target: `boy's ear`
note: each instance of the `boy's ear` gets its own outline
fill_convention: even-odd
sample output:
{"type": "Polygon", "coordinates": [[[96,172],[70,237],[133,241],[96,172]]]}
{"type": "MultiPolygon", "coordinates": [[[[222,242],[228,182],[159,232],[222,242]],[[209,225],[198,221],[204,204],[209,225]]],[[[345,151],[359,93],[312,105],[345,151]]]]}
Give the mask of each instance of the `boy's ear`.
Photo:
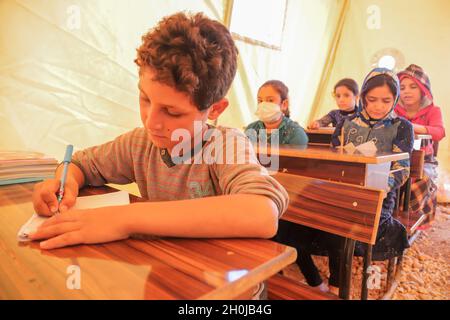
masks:
{"type": "Polygon", "coordinates": [[[225,110],[228,106],[229,105],[229,101],[225,98],[222,99],[215,103],[211,106],[209,111],[208,118],[210,120],[216,120],[225,110]]]}

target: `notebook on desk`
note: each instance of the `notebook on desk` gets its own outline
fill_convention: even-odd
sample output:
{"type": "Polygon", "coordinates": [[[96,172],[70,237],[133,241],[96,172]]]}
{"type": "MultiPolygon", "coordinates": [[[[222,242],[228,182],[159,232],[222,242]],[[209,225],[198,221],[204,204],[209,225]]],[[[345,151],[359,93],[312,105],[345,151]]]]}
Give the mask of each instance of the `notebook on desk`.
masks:
{"type": "MultiPolygon", "coordinates": [[[[78,197],[75,206],[72,208],[77,209],[90,209],[102,207],[111,206],[125,205],[130,204],[129,195],[126,191],[117,191],[119,192],[108,193],[106,194],[78,197]]],[[[49,217],[38,216],[35,212],[30,218],[20,229],[17,236],[19,241],[23,242],[30,241],[28,235],[36,231],[42,223],[44,223],[49,217]]]]}
{"type": "Polygon", "coordinates": [[[56,159],[39,152],[21,151],[0,151],[0,186],[17,183],[35,182],[53,177],[58,163],[56,159]]]}

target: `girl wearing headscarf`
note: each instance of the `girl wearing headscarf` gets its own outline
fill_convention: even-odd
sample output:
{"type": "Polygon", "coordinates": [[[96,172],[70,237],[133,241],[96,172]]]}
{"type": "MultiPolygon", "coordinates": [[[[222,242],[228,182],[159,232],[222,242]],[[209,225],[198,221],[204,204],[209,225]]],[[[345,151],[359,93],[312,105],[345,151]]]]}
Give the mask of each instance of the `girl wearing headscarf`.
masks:
{"type": "MultiPolygon", "coordinates": [[[[378,152],[406,152],[411,153],[413,146],[413,129],[410,122],[402,118],[397,117],[393,111],[400,94],[400,86],[397,76],[387,69],[378,68],[371,71],[364,81],[361,92],[359,112],[339,123],[332,137],[333,146],[345,145],[352,143],[355,147],[364,143],[372,141],[378,152]],[[344,141],[340,140],[342,135],[344,141]]],[[[278,233],[275,240],[297,248],[297,262],[308,284],[323,291],[328,289],[321,279],[319,272],[312,259],[311,254],[328,254],[329,260],[330,277],[328,282],[330,291],[337,293],[339,282],[340,250],[344,239],[335,235],[303,226],[280,220],[278,228],[284,230],[283,234],[278,233]]],[[[396,191],[407,179],[409,175],[409,159],[393,161],[391,167],[391,173],[388,180],[389,190],[383,202],[376,242],[373,248],[373,260],[383,260],[402,255],[404,249],[409,247],[406,230],[404,226],[392,216],[396,198],[396,191]]],[[[363,255],[367,246],[357,241],[354,254],[363,255]]]]}
{"type": "Polygon", "coordinates": [[[432,136],[433,143],[427,145],[422,148],[425,152],[424,178],[419,180],[413,181],[411,188],[411,196],[410,207],[412,211],[420,211],[424,214],[434,212],[436,206],[437,190],[437,175],[436,168],[438,164],[434,156],[434,144],[445,138],[445,131],[441,111],[439,107],[434,105],[430,81],[428,76],[420,66],[412,64],[398,74],[401,86],[400,100],[394,111],[400,116],[405,118],[413,123],[414,131],[417,134],[428,134],[432,136]]]}
{"type": "MultiPolygon", "coordinates": [[[[400,93],[400,83],[398,78],[391,70],[383,68],[376,68],[370,72],[366,78],[362,87],[360,106],[360,114],[341,123],[336,129],[332,138],[332,145],[337,146],[341,144],[353,143],[355,147],[372,140],[378,152],[406,152],[411,154],[414,140],[413,127],[411,123],[395,114],[394,109],[399,99],[400,93]],[[342,135],[344,141],[340,140],[342,135]]],[[[392,216],[394,210],[397,193],[397,189],[403,185],[409,177],[410,167],[410,158],[401,160],[393,161],[391,165],[391,171],[388,181],[389,190],[383,202],[376,243],[373,248],[373,260],[383,260],[401,255],[404,249],[409,247],[406,230],[404,226],[392,216]]],[[[357,242],[354,254],[363,254],[366,247],[357,242]]]]}

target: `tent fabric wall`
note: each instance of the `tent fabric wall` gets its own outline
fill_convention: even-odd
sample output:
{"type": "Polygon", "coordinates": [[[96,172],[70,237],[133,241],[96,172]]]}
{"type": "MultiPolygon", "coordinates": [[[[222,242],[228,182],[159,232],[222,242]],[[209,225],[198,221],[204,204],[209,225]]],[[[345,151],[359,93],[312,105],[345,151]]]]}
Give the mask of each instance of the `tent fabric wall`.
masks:
{"type": "MultiPolygon", "coordinates": [[[[133,62],[143,34],[157,23],[163,16],[186,9],[183,1],[134,1],[112,0],[89,1],[55,0],[0,0],[0,149],[25,149],[42,151],[60,159],[64,153],[65,145],[71,143],[78,149],[105,142],[131,129],[141,125],[139,114],[137,80],[137,68],[133,62]],[[75,21],[80,16],[79,29],[75,21]]],[[[190,1],[189,10],[200,11],[215,19],[221,19],[224,10],[222,1],[190,1]]]]}
{"type": "MultiPolygon", "coordinates": [[[[405,60],[405,65],[399,67],[403,68],[412,63],[422,66],[430,77],[436,105],[441,107],[448,136],[450,136],[450,97],[448,89],[450,69],[450,0],[352,0],[350,6],[333,68],[327,86],[319,93],[323,98],[322,103],[312,108],[312,115],[315,119],[336,106],[331,94],[335,83],[342,78],[351,77],[361,84],[365,76],[373,66],[372,57],[380,50],[387,48],[394,48],[403,53],[405,60]],[[380,24],[378,29],[369,29],[372,10],[373,6],[379,9],[380,24]]],[[[445,155],[445,151],[450,150],[450,140],[447,136],[440,144],[440,154],[445,155]]]]}
{"type": "MultiPolygon", "coordinates": [[[[66,144],[71,143],[78,149],[105,142],[137,126],[141,126],[138,106],[137,69],[133,62],[142,34],[155,25],[162,17],[181,10],[201,11],[212,18],[223,21],[228,7],[228,0],[8,0],[0,0],[0,149],[22,149],[39,150],[61,159],[66,144]]],[[[270,79],[280,79],[290,87],[292,118],[304,126],[311,117],[315,117],[335,106],[330,94],[333,85],[339,78],[351,76],[360,82],[371,66],[371,56],[381,48],[394,47],[402,50],[408,63],[413,62],[421,65],[429,72],[437,104],[442,107],[448,128],[450,99],[445,90],[448,82],[444,77],[450,73],[450,25],[448,18],[450,3],[446,0],[351,0],[339,44],[329,77],[324,77],[324,68],[330,60],[328,56],[346,0],[289,0],[281,51],[265,48],[239,40],[235,41],[239,50],[238,72],[229,94],[230,106],[219,119],[218,124],[241,128],[256,119],[255,115],[257,90],[262,83],[270,79]],[[378,5],[381,10],[381,30],[369,30],[366,25],[369,5],[378,5]]]]}
{"type": "MultiPolygon", "coordinates": [[[[64,0],[0,0],[0,149],[24,149],[39,150],[60,158],[64,152],[65,145],[71,143],[78,149],[105,142],[137,126],[141,126],[138,108],[137,69],[133,62],[136,48],[140,43],[141,35],[156,24],[162,17],[181,10],[201,11],[210,17],[222,21],[226,15],[228,0],[141,0],[137,1],[111,0],[82,1],[64,0]]],[[[306,121],[318,85],[341,5],[340,0],[289,0],[281,51],[264,48],[240,41],[235,41],[240,52],[238,73],[229,94],[230,106],[219,120],[218,124],[241,128],[255,119],[256,95],[259,85],[270,79],[281,79],[290,87],[293,118],[302,123],[306,121]]]]}
{"type": "Polygon", "coordinates": [[[230,107],[219,119],[219,124],[228,126],[241,127],[258,119],[254,114],[257,105],[256,98],[259,86],[268,80],[275,79],[282,80],[290,89],[291,118],[306,126],[306,124],[321,76],[323,68],[327,59],[327,55],[344,1],[338,0],[317,0],[313,1],[305,0],[289,0],[284,30],[281,51],[274,50],[237,40],[236,43],[239,50],[239,67],[238,72],[229,95],[230,107]]]}

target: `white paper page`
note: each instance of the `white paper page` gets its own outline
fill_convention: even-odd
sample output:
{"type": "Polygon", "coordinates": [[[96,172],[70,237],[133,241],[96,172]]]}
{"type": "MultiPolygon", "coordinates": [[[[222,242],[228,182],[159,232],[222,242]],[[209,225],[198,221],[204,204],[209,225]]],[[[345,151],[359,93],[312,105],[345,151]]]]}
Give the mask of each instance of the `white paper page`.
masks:
{"type": "MultiPolygon", "coordinates": [[[[119,192],[108,193],[106,194],[78,197],[75,205],[72,209],[90,209],[108,206],[126,205],[130,203],[129,198],[128,192],[124,191],[117,191],[119,192]]],[[[35,232],[42,223],[48,219],[48,217],[44,217],[37,215],[35,212],[31,217],[20,229],[18,233],[18,240],[23,242],[24,241],[31,241],[28,238],[28,234],[35,232]]]]}
{"type": "Polygon", "coordinates": [[[373,141],[369,141],[356,147],[356,150],[367,156],[370,156],[376,154],[377,150],[377,148],[374,142],[373,141]]]}

